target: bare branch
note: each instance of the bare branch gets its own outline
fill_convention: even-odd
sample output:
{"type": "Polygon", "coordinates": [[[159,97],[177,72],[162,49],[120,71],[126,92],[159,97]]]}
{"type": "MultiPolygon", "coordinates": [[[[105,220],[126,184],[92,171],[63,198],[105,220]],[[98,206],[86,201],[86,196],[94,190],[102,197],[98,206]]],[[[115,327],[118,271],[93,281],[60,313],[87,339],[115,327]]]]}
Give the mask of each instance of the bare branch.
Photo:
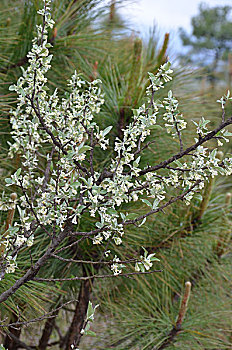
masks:
{"type": "Polygon", "coordinates": [[[208,141],[213,138],[216,134],[227,126],[231,124],[232,124],[232,115],[231,117],[227,119],[228,120],[221,124],[216,128],[210,132],[204,137],[200,140],[191,146],[180,152],[176,154],[170,158],[162,162],[155,166],[148,167],[145,169],[140,171],[139,176],[143,175],[149,172],[155,171],[161,169],[166,168],[166,166],[175,161],[181,158],[186,155],[189,155],[189,153],[197,149],[197,147],[208,141]]]}
{"type": "MultiPolygon", "coordinates": [[[[114,261],[113,260],[107,261],[94,261],[78,260],[66,258],[61,257],[56,255],[57,254],[52,254],[51,256],[61,261],[65,262],[69,262],[85,264],[99,265],[100,264],[105,265],[109,265],[114,263],[114,261]]],[[[120,263],[125,264],[127,264],[137,262],[141,262],[141,259],[132,258],[134,259],[123,260],[125,261],[120,261],[120,263]]]]}
{"type": "Polygon", "coordinates": [[[28,324],[42,321],[45,319],[57,317],[54,315],[52,315],[56,312],[60,310],[71,303],[76,302],[78,301],[75,299],[73,299],[63,304],[57,308],[56,308],[49,312],[39,317],[26,321],[20,321],[8,324],[4,323],[2,324],[1,325],[2,321],[0,321],[0,327],[4,327],[15,326],[15,327],[20,326],[28,325],[28,324]]]}
{"type": "Polygon", "coordinates": [[[116,275],[112,274],[98,275],[97,274],[95,275],[84,277],[63,278],[40,278],[38,277],[34,278],[35,281],[39,281],[44,282],[42,281],[49,282],[70,281],[81,280],[86,280],[98,278],[100,279],[105,278],[123,277],[127,277],[135,275],[150,274],[156,272],[161,272],[164,270],[148,270],[150,271],[140,272],[123,273],[116,275]]]}
{"type": "Polygon", "coordinates": [[[178,127],[178,122],[175,117],[174,114],[173,116],[175,123],[175,127],[178,135],[180,146],[180,152],[184,151],[183,150],[183,141],[182,143],[181,133],[178,127]]]}
{"type": "Polygon", "coordinates": [[[180,195],[170,199],[170,200],[160,207],[153,210],[145,214],[140,216],[137,218],[133,220],[128,220],[123,222],[122,224],[125,225],[134,224],[139,221],[140,221],[149,216],[153,214],[158,212],[163,211],[163,209],[167,207],[173,203],[179,200],[181,200],[197,186],[201,181],[202,180],[197,180],[194,185],[180,195]]]}

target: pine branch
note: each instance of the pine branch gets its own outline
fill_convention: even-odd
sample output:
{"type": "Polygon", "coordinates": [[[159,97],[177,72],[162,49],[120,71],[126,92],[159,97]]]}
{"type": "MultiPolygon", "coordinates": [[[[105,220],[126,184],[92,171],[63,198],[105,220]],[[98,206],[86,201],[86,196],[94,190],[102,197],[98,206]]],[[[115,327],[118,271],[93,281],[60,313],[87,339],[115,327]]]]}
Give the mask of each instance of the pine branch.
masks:
{"type": "Polygon", "coordinates": [[[178,316],[176,323],[168,334],[165,338],[165,340],[157,347],[155,347],[151,350],[162,350],[166,348],[171,345],[176,338],[178,334],[182,329],[182,324],[186,314],[187,310],[188,303],[190,295],[191,287],[191,283],[186,281],[185,286],[184,296],[183,296],[179,311],[178,316]]]}

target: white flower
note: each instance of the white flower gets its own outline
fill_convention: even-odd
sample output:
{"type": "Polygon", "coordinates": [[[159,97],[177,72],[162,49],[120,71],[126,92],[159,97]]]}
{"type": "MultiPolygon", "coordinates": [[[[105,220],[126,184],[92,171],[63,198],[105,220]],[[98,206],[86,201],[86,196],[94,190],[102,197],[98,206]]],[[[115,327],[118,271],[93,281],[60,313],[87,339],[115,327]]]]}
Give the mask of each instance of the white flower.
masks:
{"type": "Polygon", "coordinates": [[[15,243],[16,246],[18,247],[24,244],[27,240],[27,238],[25,236],[21,235],[17,235],[15,243]]]}
{"type": "Polygon", "coordinates": [[[135,193],[133,193],[132,196],[133,201],[137,201],[138,199],[138,195],[135,193]]]}
{"type": "Polygon", "coordinates": [[[17,266],[16,261],[15,263],[15,258],[12,258],[12,256],[7,256],[6,259],[7,260],[6,273],[14,273],[17,266]]]}
{"type": "Polygon", "coordinates": [[[76,215],[75,214],[72,220],[72,223],[77,224],[78,222],[77,223],[78,216],[76,215]]]}
{"type": "MultiPolygon", "coordinates": [[[[71,348],[73,350],[79,350],[79,348],[75,347],[74,343],[73,345],[72,343],[71,348]]],[[[81,331],[81,334],[85,333],[84,332],[83,328],[81,331]]]]}
{"type": "Polygon", "coordinates": [[[121,273],[122,271],[122,269],[120,269],[120,264],[115,263],[111,265],[111,270],[113,271],[114,275],[117,275],[121,273]]]}
{"type": "Polygon", "coordinates": [[[101,244],[102,240],[103,242],[103,238],[100,233],[99,235],[98,233],[98,235],[94,237],[93,242],[93,244],[101,244]]]}
{"type": "Polygon", "coordinates": [[[105,256],[108,257],[111,251],[109,250],[108,249],[105,253],[105,256]]]}
{"type": "Polygon", "coordinates": [[[114,236],[113,238],[116,245],[120,245],[122,243],[122,239],[120,237],[114,236]]]}
{"type": "Polygon", "coordinates": [[[34,236],[33,235],[31,236],[27,239],[27,246],[30,247],[33,245],[34,241],[34,236]]]}

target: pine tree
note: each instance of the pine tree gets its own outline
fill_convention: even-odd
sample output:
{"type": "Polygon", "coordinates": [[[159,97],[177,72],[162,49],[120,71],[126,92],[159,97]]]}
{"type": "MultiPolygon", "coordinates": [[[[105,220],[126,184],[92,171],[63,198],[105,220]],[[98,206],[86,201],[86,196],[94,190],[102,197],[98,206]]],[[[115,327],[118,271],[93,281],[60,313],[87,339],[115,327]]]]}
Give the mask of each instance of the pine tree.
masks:
{"type": "MultiPolygon", "coordinates": [[[[2,319],[6,316],[13,322],[25,318],[25,323],[35,314],[40,316],[50,311],[53,318],[47,319],[45,324],[38,329],[32,327],[30,344],[37,345],[40,350],[48,348],[48,344],[52,344],[52,348],[70,348],[78,329],[82,326],[91,292],[95,301],[99,300],[104,315],[114,315],[114,322],[105,322],[106,331],[101,336],[101,315],[96,323],[98,339],[91,348],[106,349],[110,348],[121,349],[190,349],[229,349],[230,343],[228,310],[230,301],[228,295],[229,281],[230,195],[224,193],[230,188],[218,177],[215,184],[209,183],[210,192],[202,192],[187,210],[185,205],[175,204],[148,221],[145,226],[129,228],[126,232],[126,239],[124,247],[113,248],[120,258],[142,254],[141,245],[150,253],[155,251],[162,264],[162,272],[152,275],[138,276],[128,279],[122,277],[112,282],[103,279],[101,283],[92,279],[76,283],[69,281],[59,282],[52,287],[46,282],[30,282],[17,292],[15,301],[9,300],[2,308],[2,319]],[[189,296],[190,283],[188,282],[184,292],[184,285],[186,281],[191,281],[193,293],[189,296]],[[64,328],[63,325],[64,315],[68,317],[64,328]],[[66,311],[60,310],[61,306],[65,307],[66,311]],[[71,306],[67,303],[72,299],[71,306]],[[180,305],[181,297],[184,302],[180,305]]],[[[102,33],[99,29],[92,28],[90,23],[94,15],[94,1],[68,2],[58,0],[53,10],[57,25],[49,35],[49,40],[53,43],[54,69],[49,76],[49,86],[51,90],[58,85],[62,90],[74,67],[90,80],[100,77],[103,82],[106,103],[98,119],[103,127],[114,125],[113,138],[122,136],[122,130],[130,123],[132,116],[131,108],[136,109],[143,102],[147,85],[147,71],[156,73],[159,66],[165,62],[168,39],[167,34],[160,50],[155,46],[153,36],[146,47],[139,38],[122,37],[119,41],[111,31],[102,33]],[[111,39],[111,48],[107,43],[107,38],[111,39]],[[86,39],[93,49],[87,48],[86,39]]],[[[36,11],[40,4],[34,1],[29,9],[26,2],[22,21],[20,25],[16,17],[6,21],[5,30],[10,35],[3,60],[1,75],[7,84],[2,85],[3,103],[1,108],[6,130],[10,130],[7,121],[9,108],[15,101],[15,95],[8,93],[8,86],[21,74],[19,67],[27,64],[23,59],[30,45],[30,32],[25,31],[25,17],[34,14],[30,25],[37,23],[36,11]],[[18,32],[21,39],[16,46],[14,42],[14,28],[8,29],[9,21],[22,30],[18,32]]],[[[170,136],[161,137],[162,129],[156,128],[143,151],[144,163],[159,162],[176,151],[179,146],[170,136]]],[[[97,268],[85,268],[85,263],[71,265],[63,260],[54,260],[40,272],[43,277],[64,277],[81,275],[85,277],[98,274],[97,268]]],[[[4,345],[9,349],[26,348],[30,332],[12,327],[5,331],[4,345]]],[[[96,258],[99,254],[98,248],[90,249],[88,243],[81,245],[80,250],[72,249],[62,255],[62,259],[78,259],[79,254],[87,260],[96,258]]],[[[36,252],[45,250],[48,241],[42,230],[38,235],[31,252],[32,260],[36,252]]],[[[123,212],[133,211],[131,219],[147,209],[146,202],[131,206],[125,205],[123,212]]],[[[26,250],[18,262],[21,273],[30,267],[31,262],[26,250]]],[[[13,171],[12,167],[18,167],[21,160],[15,158],[15,164],[10,165],[8,160],[2,161],[1,166],[4,175],[13,171]]],[[[8,289],[18,277],[16,273],[3,280],[1,286],[2,290],[8,289]]],[[[103,169],[109,161],[103,151],[99,151],[98,162],[103,169]]],[[[7,154],[7,142],[9,136],[5,135],[1,139],[4,155],[7,154]]],[[[7,222],[14,216],[9,211],[7,216],[1,218],[7,222]]],[[[83,338],[81,349],[86,345],[89,350],[88,338],[83,338]]],[[[184,140],[186,145],[190,144],[191,132],[184,140]]],[[[162,91],[158,97],[162,99],[166,91],[162,91]]],[[[160,269],[160,262],[156,263],[155,268],[160,269]]],[[[213,140],[209,147],[216,147],[213,140]]],[[[193,118],[190,112],[189,119],[193,118]]]]}

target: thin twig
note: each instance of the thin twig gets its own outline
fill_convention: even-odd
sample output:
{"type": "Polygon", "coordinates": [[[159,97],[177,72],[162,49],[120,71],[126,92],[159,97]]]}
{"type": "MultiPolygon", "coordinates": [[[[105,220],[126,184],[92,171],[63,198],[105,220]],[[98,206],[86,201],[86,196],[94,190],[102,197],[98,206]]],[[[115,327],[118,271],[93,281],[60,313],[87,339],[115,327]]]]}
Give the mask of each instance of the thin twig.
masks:
{"type": "MultiPolygon", "coordinates": [[[[18,326],[27,325],[31,323],[33,323],[37,322],[42,321],[45,319],[57,317],[55,315],[51,315],[54,313],[60,310],[64,307],[71,303],[76,302],[79,300],[73,299],[63,304],[57,308],[39,317],[32,319],[28,321],[20,321],[8,324],[0,324],[0,328],[1,327],[18,326]],[[52,316],[49,316],[50,315],[52,316]]],[[[1,320],[0,323],[2,322],[1,320]]]]}
{"type": "MultiPolygon", "coordinates": [[[[94,261],[78,260],[66,258],[61,257],[56,255],[57,254],[52,254],[51,256],[61,261],[68,262],[78,263],[87,264],[97,265],[101,264],[106,265],[113,264],[114,262],[113,260],[109,261],[94,261]]],[[[127,264],[134,262],[141,262],[141,259],[140,259],[132,258],[134,259],[129,259],[124,261],[120,261],[120,263],[127,264]]]]}
{"type": "Polygon", "coordinates": [[[152,210],[149,212],[145,214],[140,216],[133,220],[129,220],[122,222],[122,225],[126,225],[133,224],[144,219],[149,216],[153,214],[158,212],[163,211],[163,209],[167,207],[176,201],[184,199],[185,196],[193,190],[196,186],[200,184],[201,180],[197,180],[194,185],[189,188],[189,189],[185,191],[180,195],[170,199],[170,200],[160,207],[152,210]]]}
{"type": "Polygon", "coordinates": [[[151,271],[140,272],[122,273],[117,275],[111,274],[99,275],[95,275],[84,277],[63,278],[41,278],[37,277],[33,279],[36,281],[41,281],[52,282],[67,281],[84,280],[88,280],[98,278],[100,279],[105,278],[124,277],[132,276],[134,275],[151,274],[155,272],[161,272],[164,270],[149,270],[151,271]]]}

